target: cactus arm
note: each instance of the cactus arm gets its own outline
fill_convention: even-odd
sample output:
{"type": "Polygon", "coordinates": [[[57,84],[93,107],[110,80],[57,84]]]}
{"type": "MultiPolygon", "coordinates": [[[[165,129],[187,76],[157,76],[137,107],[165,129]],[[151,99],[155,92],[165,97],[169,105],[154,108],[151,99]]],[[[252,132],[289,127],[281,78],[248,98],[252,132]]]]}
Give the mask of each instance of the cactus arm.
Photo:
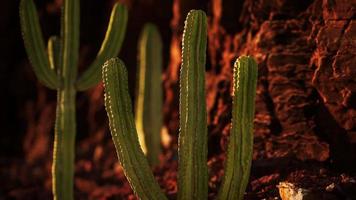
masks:
{"type": "Polygon", "coordinates": [[[80,0],[64,0],[64,4],[62,20],[61,35],[63,45],[62,46],[63,50],[62,57],[63,55],[62,64],[62,71],[64,78],[65,76],[64,83],[64,87],[71,87],[74,83],[76,79],[79,47],[79,41],[80,11],[79,6],[80,8],[80,0]]]}
{"type": "Polygon", "coordinates": [[[20,7],[20,23],[26,51],[33,67],[35,73],[40,82],[41,82],[48,87],[52,89],[57,89],[59,86],[59,80],[54,70],[50,69],[50,64],[46,54],[44,42],[43,40],[38,17],[34,2],[31,0],[21,0],[20,7]]]}
{"type": "Polygon", "coordinates": [[[128,14],[127,8],[123,4],[116,3],[113,8],[111,14],[110,20],[106,34],[104,40],[96,58],[86,71],[81,75],[76,84],[77,90],[82,91],[87,89],[97,84],[101,79],[101,67],[106,60],[112,57],[117,56],[121,48],[126,30],[128,14]]]}
{"type": "Polygon", "coordinates": [[[247,56],[241,56],[235,63],[234,69],[233,92],[233,102],[232,121],[232,125],[227,152],[227,159],[225,165],[225,172],[221,186],[218,195],[219,200],[233,199],[242,200],[246,188],[249,180],[252,157],[253,145],[253,123],[255,107],[255,100],[258,68],[254,58],[247,56]]]}
{"type": "Polygon", "coordinates": [[[162,125],[162,108],[163,104],[162,83],[161,77],[162,69],[162,41],[158,30],[154,24],[146,24],[140,36],[139,45],[139,66],[137,76],[138,83],[137,96],[135,110],[135,118],[140,144],[149,162],[150,166],[154,166],[159,164],[159,156],[161,152],[161,140],[160,133],[162,125]]]}
{"type": "Polygon", "coordinates": [[[58,72],[59,70],[60,72],[61,64],[61,39],[56,36],[51,36],[48,41],[47,47],[48,55],[50,66],[51,69],[58,72]]]}
{"type": "Polygon", "coordinates": [[[140,199],[147,200],[156,200],[166,199],[154,177],[151,171],[148,163],[140,147],[138,140],[133,114],[131,108],[131,102],[128,89],[127,71],[122,61],[116,58],[108,60],[103,66],[103,79],[105,90],[105,106],[107,111],[112,138],[115,145],[117,154],[126,176],[131,186],[140,199]]]}
{"type": "Polygon", "coordinates": [[[178,150],[179,159],[178,172],[178,199],[182,200],[187,199],[207,199],[208,191],[207,149],[207,133],[205,89],[205,71],[206,53],[207,31],[207,24],[205,12],[198,10],[193,10],[188,13],[185,23],[182,46],[183,46],[182,55],[183,55],[181,68],[180,89],[180,128],[178,150]]]}

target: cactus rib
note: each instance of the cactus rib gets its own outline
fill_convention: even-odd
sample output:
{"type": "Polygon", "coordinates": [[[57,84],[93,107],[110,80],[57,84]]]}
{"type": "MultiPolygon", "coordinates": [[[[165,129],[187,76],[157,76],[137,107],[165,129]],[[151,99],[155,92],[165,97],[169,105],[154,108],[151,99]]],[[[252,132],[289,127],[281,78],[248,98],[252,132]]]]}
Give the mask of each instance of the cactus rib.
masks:
{"type": "Polygon", "coordinates": [[[162,108],[163,102],[161,74],[162,70],[162,43],[159,32],[155,25],[151,24],[146,24],[140,36],[139,45],[139,66],[137,76],[138,84],[135,111],[135,120],[140,143],[151,167],[159,164],[159,155],[161,151],[160,134],[162,123],[162,108]]]}
{"type": "MultiPolygon", "coordinates": [[[[64,89],[64,88],[57,89],[57,96],[56,117],[54,131],[53,159],[52,168],[52,184],[53,196],[55,200],[60,199],[64,199],[64,193],[71,195],[72,193],[72,189],[67,190],[64,178],[64,174],[63,163],[65,163],[62,149],[65,148],[63,141],[64,131],[63,121],[64,122],[63,118],[66,110],[66,106],[63,101],[64,101],[63,97],[64,89]]],[[[48,42],[48,54],[51,66],[57,73],[60,78],[62,74],[61,69],[61,58],[62,60],[61,53],[61,42],[59,38],[55,36],[51,36],[48,42]]],[[[72,198],[67,196],[66,199],[72,198]]]]}
{"type": "Polygon", "coordinates": [[[182,45],[183,46],[182,53],[183,57],[182,59],[180,85],[180,128],[178,150],[179,157],[178,174],[178,199],[207,199],[208,189],[207,151],[207,126],[206,117],[205,82],[206,43],[207,41],[207,24],[205,12],[198,10],[193,10],[188,13],[185,23],[182,45]]]}
{"type": "Polygon", "coordinates": [[[21,0],[20,5],[20,19],[23,38],[27,53],[33,67],[35,73],[38,79],[46,86],[51,89],[55,89],[59,88],[59,80],[54,70],[53,71],[50,67],[49,61],[46,54],[44,42],[42,38],[42,34],[40,26],[38,17],[34,3],[32,0],[21,0]]]}
{"type": "Polygon", "coordinates": [[[166,199],[154,177],[151,171],[147,161],[140,147],[138,140],[133,114],[131,108],[131,102],[128,89],[127,71],[122,61],[116,58],[108,60],[103,66],[103,79],[105,90],[105,106],[107,111],[112,138],[115,145],[118,157],[123,167],[126,176],[131,186],[140,199],[147,200],[156,200],[166,199]]]}
{"type": "Polygon", "coordinates": [[[255,105],[254,107],[255,100],[258,68],[254,58],[247,56],[242,56],[235,62],[234,69],[233,92],[233,100],[232,123],[231,132],[229,138],[229,142],[227,152],[227,159],[225,165],[225,172],[220,190],[219,189],[218,200],[235,199],[243,200],[242,199],[249,180],[253,147],[253,124],[255,105]]]}
{"type": "Polygon", "coordinates": [[[116,3],[112,10],[110,19],[106,34],[101,47],[96,58],[86,71],[81,75],[76,84],[76,88],[80,91],[85,90],[93,86],[98,83],[101,79],[101,67],[106,60],[118,54],[121,48],[126,30],[128,14],[126,7],[122,4],[116,3]]]}

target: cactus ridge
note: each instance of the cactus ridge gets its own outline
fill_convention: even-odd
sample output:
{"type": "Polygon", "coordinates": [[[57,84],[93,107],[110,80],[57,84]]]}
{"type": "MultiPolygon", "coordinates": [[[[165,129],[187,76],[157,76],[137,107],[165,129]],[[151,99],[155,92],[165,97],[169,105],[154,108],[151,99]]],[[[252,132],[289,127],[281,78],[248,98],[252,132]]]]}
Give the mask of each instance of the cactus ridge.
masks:
{"type": "Polygon", "coordinates": [[[127,72],[123,62],[116,58],[107,61],[103,66],[103,79],[105,90],[105,106],[107,111],[112,138],[115,145],[117,154],[121,164],[123,166],[124,172],[131,186],[140,199],[149,200],[165,200],[166,198],[162,192],[152,173],[146,158],[139,144],[133,114],[131,108],[131,102],[128,90],[127,72]]]}

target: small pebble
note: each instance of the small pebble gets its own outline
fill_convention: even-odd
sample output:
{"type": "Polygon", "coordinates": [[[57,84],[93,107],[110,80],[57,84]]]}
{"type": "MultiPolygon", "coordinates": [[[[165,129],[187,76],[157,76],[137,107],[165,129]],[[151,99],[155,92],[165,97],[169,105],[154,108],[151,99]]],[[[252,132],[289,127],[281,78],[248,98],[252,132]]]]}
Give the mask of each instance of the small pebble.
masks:
{"type": "Polygon", "coordinates": [[[335,188],[335,184],[333,183],[332,183],[326,187],[325,190],[328,192],[332,192],[335,188]]]}

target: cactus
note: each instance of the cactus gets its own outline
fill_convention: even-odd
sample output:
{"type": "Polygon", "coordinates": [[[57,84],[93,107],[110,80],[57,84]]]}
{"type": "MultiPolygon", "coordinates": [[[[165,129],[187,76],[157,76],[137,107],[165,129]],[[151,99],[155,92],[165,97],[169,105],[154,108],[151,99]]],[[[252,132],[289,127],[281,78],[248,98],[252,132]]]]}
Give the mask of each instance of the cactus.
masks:
{"type": "MultiPolygon", "coordinates": [[[[179,161],[178,172],[178,199],[208,199],[207,141],[207,131],[205,93],[205,72],[207,25],[205,12],[197,10],[191,10],[188,15],[185,24],[182,46],[183,46],[180,82],[180,128],[178,150],[179,161]]],[[[105,104],[109,119],[111,132],[118,156],[131,186],[140,199],[166,199],[155,181],[146,159],[139,145],[137,134],[131,111],[131,104],[128,92],[127,73],[123,63],[118,59],[110,59],[103,67],[103,78],[105,89],[105,104]]],[[[248,56],[242,56],[235,62],[233,76],[233,93],[232,126],[227,153],[227,157],[223,179],[218,195],[218,199],[225,200],[242,200],[249,178],[252,156],[253,140],[254,101],[256,92],[257,76],[257,65],[253,58],[248,56]]]]}
{"type": "Polygon", "coordinates": [[[159,155],[161,152],[160,133],[162,125],[162,108],[163,102],[161,74],[162,72],[162,43],[160,35],[155,25],[151,24],[146,24],[141,34],[138,47],[139,49],[139,66],[137,76],[138,85],[137,90],[135,112],[135,118],[140,144],[149,162],[150,166],[156,166],[159,162],[159,155]]]}
{"type": "Polygon", "coordinates": [[[232,124],[227,153],[227,159],[226,161],[223,179],[218,195],[218,200],[235,199],[243,200],[242,199],[249,180],[253,148],[253,123],[255,107],[255,99],[258,69],[257,64],[253,58],[249,56],[242,56],[234,63],[233,90],[233,101],[232,120],[232,124]]]}
{"type": "Polygon", "coordinates": [[[117,55],[120,49],[126,29],[127,17],[127,10],[123,5],[115,4],[111,14],[111,17],[104,41],[98,54],[93,63],[77,81],[77,71],[79,44],[79,0],[64,0],[61,33],[60,38],[54,36],[49,39],[48,46],[48,56],[46,53],[35,5],[33,0],[21,0],[20,7],[20,18],[22,33],[26,50],[37,78],[47,87],[58,91],[53,156],[52,174],[54,199],[73,199],[74,154],[76,129],[75,101],[77,91],[81,91],[97,84],[100,80],[100,67],[105,60],[113,56],[117,55]]]}
{"type": "Polygon", "coordinates": [[[131,108],[131,103],[128,88],[127,71],[122,61],[118,59],[111,59],[105,63],[103,67],[103,79],[105,90],[105,105],[107,112],[113,141],[115,145],[117,154],[126,176],[131,186],[140,199],[147,200],[162,200],[166,199],[154,177],[151,171],[147,160],[139,144],[133,114],[131,108]]]}
{"type": "Polygon", "coordinates": [[[180,128],[178,148],[179,161],[178,166],[178,199],[207,199],[208,191],[207,149],[207,133],[205,87],[205,72],[206,54],[207,32],[207,24],[205,12],[198,10],[193,10],[188,13],[185,23],[182,45],[182,60],[180,80],[180,128]]]}

